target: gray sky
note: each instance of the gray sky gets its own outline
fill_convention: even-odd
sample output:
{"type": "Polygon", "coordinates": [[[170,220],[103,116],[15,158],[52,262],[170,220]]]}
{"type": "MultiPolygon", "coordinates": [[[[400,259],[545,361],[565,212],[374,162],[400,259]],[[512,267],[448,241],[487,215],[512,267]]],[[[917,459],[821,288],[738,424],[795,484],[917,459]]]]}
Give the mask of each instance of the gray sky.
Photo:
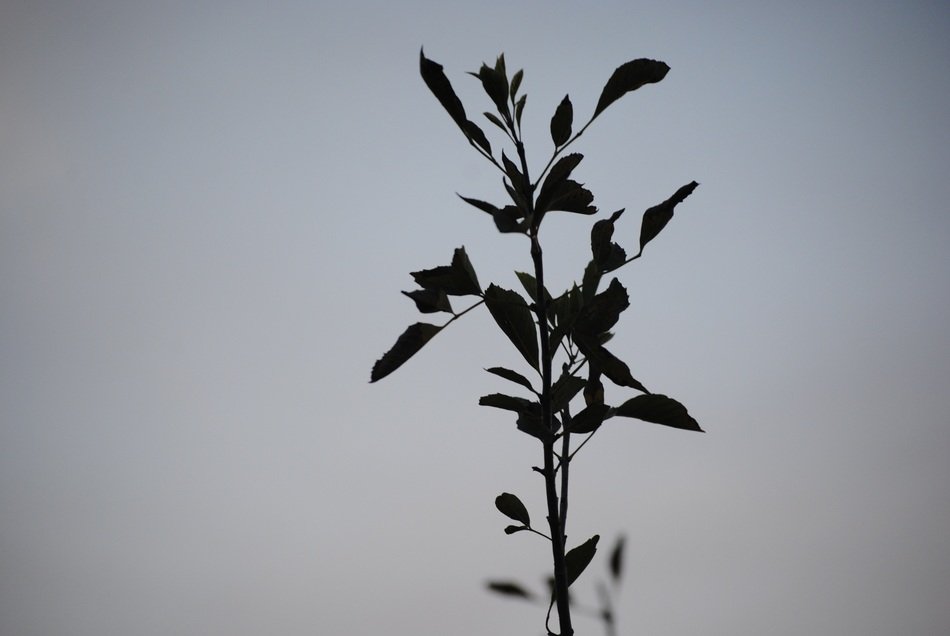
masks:
{"type": "MultiPolygon", "coordinates": [[[[509,387],[481,369],[520,362],[485,312],[465,316],[389,379],[368,385],[371,364],[418,315],[399,290],[412,288],[408,272],[448,262],[453,248],[464,244],[483,281],[517,287],[512,271],[530,267],[523,240],[498,234],[484,215],[458,201],[454,192],[500,202],[498,173],[473,153],[418,76],[418,47],[442,64],[472,115],[489,108],[477,82],[463,73],[505,51],[510,69],[525,68],[528,159],[537,171],[550,155],[548,121],[565,92],[584,121],[614,67],[639,56],[661,59],[673,67],[667,78],[612,105],[573,147],[588,156],[578,171],[604,212],[626,206],[617,238],[633,247],[640,212],[695,178],[701,185],[642,259],[621,272],[632,298],[613,346],[648,387],[683,400],[709,433],[698,435],[632,421],[611,421],[578,456],[573,469],[570,542],[628,534],[628,568],[619,606],[621,634],[943,635],[950,632],[950,260],[949,7],[943,2],[600,2],[464,3],[8,2],[0,13],[0,633],[68,636],[542,633],[542,610],[484,593],[486,579],[513,577],[539,589],[549,553],[544,542],[523,534],[507,537],[492,501],[502,491],[516,492],[543,519],[539,450],[502,412],[477,407],[477,396],[509,387]]],[[[552,288],[570,284],[585,264],[590,219],[567,215],[549,219],[544,236],[552,288]]],[[[575,587],[587,601],[605,568],[599,558],[575,587]]],[[[599,624],[578,618],[578,633],[602,634],[599,624]]]]}

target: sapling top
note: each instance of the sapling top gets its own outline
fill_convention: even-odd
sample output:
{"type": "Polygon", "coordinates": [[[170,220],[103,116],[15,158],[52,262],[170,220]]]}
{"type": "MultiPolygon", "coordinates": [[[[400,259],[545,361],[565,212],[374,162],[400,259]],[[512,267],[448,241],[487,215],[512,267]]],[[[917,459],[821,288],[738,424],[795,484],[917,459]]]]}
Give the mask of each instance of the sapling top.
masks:
{"type": "Polygon", "coordinates": [[[483,112],[485,119],[500,131],[513,154],[494,149],[484,131],[470,119],[439,64],[420,53],[421,77],[474,149],[501,172],[506,201],[497,205],[477,198],[461,197],[464,202],[487,214],[500,232],[522,234],[530,240],[531,272],[516,272],[525,294],[492,284],[483,287],[464,247],[455,248],[450,264],[411,272],[418,289],[404,292],[423,314],[449,314],[441,323],[418,322],[409,326],[372,368],[371,383],[389,375],[425,346],[438,333],[467,312],[484,305],[504,335],[525,360],[523,371],[495,366],[486,370],[513,385],[510,391],[481,396],[479,404],[513,412],[517,429],[539,440],[544,464],[533,469],[544,477],[547,533],[533,527],[527,507],[513,494],[503,493],[495,499],[497,509],[515,523],[504,528],[507,535],[529,530],[551,543],[554,585],[548,613],[556,606],[561,636],[573,635],[568,588],[594,558],[599,537],[595,535],[571,549],[566,548],[570,462],[574,456],[610,418],[625,417],[692,431],[703,430],[680,402],[650,390],[634,377],[628,365],[606,346],[622,312],[629,306],[628,292],[618,279],[608,275],[637,259],[672,218],[676,207],[699,185],[693,181],[679,188],[670,198],[646,210],[641,219],[638,250],[631,256],[613,239],[623,208],[592,224],[590,234],[591,257],[578,282],[555,297],[544,284],[544,256],[538,230],[549,213],[597,214],[592,193],[572,177],[584,155],[565,152],[606,108],[627,93],[662,80],[670,69],[664,62],[638,58],[617,68],[606,83],[591,117],[574,133],[573,107],[568,95],[557,105],[549,126],[555,150],[535,179],[530,174],[521,126],[527,96],[520,93],[523,76],[521,69],[508,78],[504,55],[498,57],[493,67],[486,64],[471,74],[480,81],[496,112],[483,112]],[[618,389],[619,401],[605,399],[604,378],[618,389]],[[459,312],[451,303],[467,297],[468,305],[459,312]],[[584,436],[572,449],[572,435],[584,436]]]}

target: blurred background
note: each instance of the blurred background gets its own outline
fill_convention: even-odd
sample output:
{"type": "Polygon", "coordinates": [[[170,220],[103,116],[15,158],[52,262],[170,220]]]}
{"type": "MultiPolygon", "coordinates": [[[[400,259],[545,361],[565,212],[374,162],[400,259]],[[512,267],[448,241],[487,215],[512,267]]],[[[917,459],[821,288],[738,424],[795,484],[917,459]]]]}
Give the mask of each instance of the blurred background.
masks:
{"type": "MultiPolygon", "coordinates": [[[[529,164],[538,172],[551,154],[548,121],[566,92],[584,123],[613,69],[637,56],[661,59],[673,68],[665,80],[617,101],[571,148],[588,156],[575,175],[593,191],[602,214],[626,207],[615,238],[634,250],[641,213],[695,178],[701,184],[639,261],[619,272],[632,297],[612,347],[648,387],[683,401],[708,433],[699,435],[630,420],[609,421],[573,463],[570,544],[601,533],[603,549],[627,534],[627,570],[618,605],[620,634],[945,634],[950,632],[950,259],[950,178],[950,6],[943,2],[347,2],[6,2],[0,8],[0,633],[21,636],[337,634],[543,634],[543,609],[489,595],[486,580],[512,577],[539,591],[547,569],[548,545],[527,533],[506,537],[492,499],[503,490],[520,495],[537,520],[544,517],[538,444],[516,430],[508,413],[477,407],[478,395],[511,388],[482,369],[523,364],[485,312],[473,312],[444,332],[393,376],[368,385],[370,366],[419,315],[400,291],[413,288],[409,272],[448,263],[454,248],[464,244],[483,282],[518,288],[513,272],[531,267],[524,239],[497,233],[487,216],[461,202],[455,193],[501,202],[500,175],[472,150],[418,76],[418,48],[443,65],[473,119],[491,106],[471,72],[504,50],[510,72],[523,67],[529,164]]],[[[544,236],[552,292],[577,279],[588,257],[589,217],[549,217],[544,236]]],[[[593,583],[607,572],[604,549],[575,587],[579,600],[595,602],[593,583]]],[[[602,634],[599,623],[578,617],[578,634],[602,634]]],[[[608,402],[630,396],[608,386],[608,402]]]]}

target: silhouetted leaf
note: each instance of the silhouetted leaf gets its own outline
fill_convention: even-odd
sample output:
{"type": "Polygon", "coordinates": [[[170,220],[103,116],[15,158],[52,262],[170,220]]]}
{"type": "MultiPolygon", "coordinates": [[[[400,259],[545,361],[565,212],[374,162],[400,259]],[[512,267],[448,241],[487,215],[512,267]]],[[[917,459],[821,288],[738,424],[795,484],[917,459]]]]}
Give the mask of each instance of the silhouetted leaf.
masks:
{"type": "Polygon", "coordinates": [[[440,331],[442,327],[426,323],[415,323],[406,329],[399,337],[393,347],[374,364],[371,374],[371,382],[376,382],[394,371],[421,349],[426,343],[440,331]]]}
{"type": "Polygon", "coordinates": [[[525,414],[520,414],[517,419],[516,424],[517,429],[531,436],[541,440],[548,438],[552,432],[558,432],[559,424],[557,418],[553,418],[554,427],[553,431],[551,431],[545,426],[539,410],[537,413],[525,414]]]}
{"type": "Polygon", "coordinates": [[[449,295],[480,295],[481,291],[475,272],[463,246],[455,250],[451,265],[447,266],[439,266],[434,268],[410,273],[418,285],[424,289],[442,291],[449,295]]]}
{"type": "Polygon", "coordinates": [[[420,49],[420,70],[423,80],[451,117],[465,134],[470,135],[465,126],[467,119],[464,108],[462,104],[444,73],[442,65],[425,57],[423,51],[420,49]]]}
{"type": "Polygon", "coordinates": [[[488,112],[484,112],[483,115],[492,123],[498,127],[503,131],[507,132],[507,130],[502,122],[494,115],[488,112]]]}
{"type": "Polygon", "coordinates": [[[540,404],[524,398],[495,393],[483,396],[479,399],[479,405],[488,406],[520,413],[533,414],[540,414],[540,404]]]}
{"type": "Polygon", "coordinates": [[[522,375],[512,370],[501,367],[493,367],[486,369],[486,371],[520,385],[534,392],[533,386],[529,380],[522,375]]]}
{"type": "Polygon", "coordinates": [[[565,554],[565,564],[567,572],[568,587],[574,582],[586,568],[594,557],[599,539],[599,535],[595,535],[582,544],[572,549],[565,554]]]}
{"type": "Polygon", "coordinates": [[[604,388],[600,379],[602,374],[598,366],[594,361],[588,360],[588,378],[584,390],[585,405],[589,406],[604,403],[604,388]]]}
{"type": "Polygon", "coordinates": [[[461,195],[458,195],[462,200],[479,209],[489,214],[493,215],[498,212],[499,208],[489,203],[477,199],[465,197],[461,195]]]}
{"type": "Polygon", "coordinates": [[[467,120],[462,129],[471,140],[485,151],[488,155],[492,154],[491,146],[483,131],[474,122],[467,120]]]}
{"type": "Polygon", "coordinates": [[[669,66],[662,62],[648,59],[638,59],[625,63],[616,69],[604,87],[591,121],[611,104],[628,92],[635,90],[646,84],[659,82],[665,77],[669,70],[669,66]]]}
{"type": "Polygon", "coordinates": [[[550,128],[551,134],[555,147],[559,147],[566,143],[570,137],[572,132],[573,110],[569,96],[566,95],[557,108],[550,123],[550,128]]]}
{"type": "Polygon", "coordinates": [[[659,234],[673,216],[675,206],[681,202],[693,192],[699,184],[694,181],[679,188],[676,193],[664,202],[650,208],[644,213],[641,224],[640,243],[640,250],[641,254],[645,245],[659,234]]]}
{"type": "Polygon", "coordinates": [[[523,175],[515,164],[502,151],[502,160],[505,171],[511,184],[515,189],[519,196],[515,202],[523,202],[526,195],[525,188],[525,181],[523,175]]]}
{"type": "Polygon", "coordinates": [[[526,93],[520,97],[516,104],[515,111],[516,120],[519,128],[521,124],[522,114],[525,106],[526,100],[526,93]]]}
{"type": "Polygon", "coordinates": [[[510,535],[519,532],[524,531],[529,529],[524,526],[509,525],[504,528],[505,535],[510,535]]]}
{"type": "Polygon", "coordinates": [[[602,424],[610,409],[610,407],[602,403],[596,403],[588,406],[572,417],[568,432],[580,434],[592,433],[602,424]]]}
{"type": "Polygon", "coordinates": [[[621,209],[613,213],[610,218],[597,221],[593,226],[591,232],[591,249],[594,262],[602,272],[609,272],[623,265],[626,260],[626,252],[621,246],[611,241],[615,228],[615,222],[625,211],[621,209]]]}
{"type": "Polygon", "coordinates": [[[509,94],[509,88],[505,74],[484,64],[483,64],[478,73],[474,75],[480,79],[484,89],[496,106],[500,114],[510,119],[510,116],[507,103],[509,94]]]}
{"type": "Polygon", "coordinates": [[[614,547],[611,552],[609,559],[609,569],[614,585],[618,584],[622,576],[623,570],[623,558],[625,538],[622,534],[617,540],[614,547]]]}
{"type": "Polygon", "coordinates": [[[408,292],[404,291],[402,293],[413,300],[418,310],[423,313],[447,312],[452,313],[452,309],[447,295],[442,289],[421,289],[408,292]]]}
{"type": "Polygon", "coordinates": [[[603,374],[615,384],[619,386],[623,386],[636,389],[645,393],[650,393],[640,382],[633,378],[627,365],[596,341],[575,333],[574,341],[588,359],[596,364],[603,374]]]}
{"type": "Polygon", "coordinates": [[[700,432],[704,432],[682,404],[673,399],[661,394],[648,394],[634,397],[616,408],[615,415],[640,419],[649,422],[676,428],[700,432]]]}
{"type": "Polygon", "coordinates": [[[511,100],[515,100],[514,99],[520,87],[523,77],[523,70],[518,70],[514,75],[511,80],[509,94],[511,100]]]}
{"type": "Polygon", "coordinates": [[[495,506],[501,513],[510,518],[521,523],[525,526],[530,527],[530,517],[526,508],[517,496],[509,493],[503,493],[495,498],[495,506]]]}
{"type": "Polygon", "coordinates": [[[553,196],[570,175],[583,158],[583,155],[576,153],[572,153],[561,158],[553,165],[542,185],[537,197],[536,204],[536,210],[544,211],[548,209],[553,196]]]}
{"type": "Polygon", "coordinates": [[[488,583],[488,589],[496,593],[507,596],[519,597],[530,600],[534,597],[518,583],[511,581],[493,581],[488,583]]]}
{"type": "Polygon", "coordinates": [[[523,220],[523,212],[516,206],[509,205],[496,211],[492,216],[497,229],[502,233],[526,233],[526,225],[523,220]]]}
{"type": "Polygon", "coordinates": [[[552,412],[558,412],[567,406],[570,402],[584,387],[586,381],[582,378],[565,373],[563,373],[551,387],[552,412]]]}
{"type": "Polygon", "coordinates": [[[629,298],[626,290],[617,278],[613,278],[610,284],[606,290],[594,296],[584,307],[580,312],[575,322],[575,331],[584,336],[592,337],[606,332],[614,326],[618,320],[621,313],[629,307],[629,298]]]}
{"type": "Polygon", "coordinates": [[[563,181],[551,193],[549,199],[544,207],[538,207],[538,211],[563,211],[591,215],[597,213],[597,208],[591,205],[593,201],[593,196],[591,192],[575,181],[568,179],[563,181]]]}
{"type": "Polygon", "coordinates": [[[525,300],[517,293],[491,284],[484,293],[484,298],[490,312],[498,325],[533,368],[538,369],[538,346],[534,321],[530,310],[525,300]]]}

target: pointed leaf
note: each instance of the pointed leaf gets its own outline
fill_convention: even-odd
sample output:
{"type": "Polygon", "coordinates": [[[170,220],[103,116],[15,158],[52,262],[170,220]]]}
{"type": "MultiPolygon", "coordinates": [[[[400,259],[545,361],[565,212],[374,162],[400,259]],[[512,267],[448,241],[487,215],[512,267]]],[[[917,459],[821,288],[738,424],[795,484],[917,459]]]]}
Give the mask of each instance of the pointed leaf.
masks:
{"type": "Polygon", "coordinates": [[[447,312],[452,313],[452,309],[447,295],[442,289],[422,289],[408,292],[404,291],[402,293],[414,301],[418,310],[423,313],[447,312]]]}
{"type": "Polygon", "coordinates": [[[612,103],[627,93],[637,89],[646,84],[659,82],[665,77],[669,70],[669,66],[662,62],[648,59],[638,59],[625,63],[616,69],[608,81],[603,90],[591,121],[612,103]]]}
{"type": "Polygon", "coordinates": [[[516,104],[515,110],[516,122],[520,128],[522,116],[526,101],[526,93],[519,98],[516,104]]]}
{"type": "Polygon", "coordinates": [[[593,201],[593,196],[591,192],[575,181],[568,179],[562,182],[550,195],[550,199],[543,208],[538,206],[538,210],[549,211],[563,211],[591,215],[597,213],[597,208],[591,205],[593,201]]]}
{"type": "Polygon", "coordinates": [[[591,433],[598,429],[606,418],[609,411],[610,407],[602,403],[596,403],[588,406],[572,417],[570,425],[567,430],[571,433],[584,434],[591,433]]]}
{"type": "Polygon", "coordinates": [[[638,395],[615,409],[615,415],[640,419],[649,422],[685,430],[704,432],[682,404],[673,399],[661,394],[638,395]]]}
{"type": "Polygon", "coordinates": [[[623,570],[623,559],[625,538],[622,534],[618,538],[609,558],[609,569],[614,585],[618,584],[622,576],[623,570]]]}
{"type": "Polygon", "coordinates": [[[536,210],[546,211],[554,195],[558,189],[570,175],[583,158],[583,155],[578,153],[572,153],[561,158],[553,165],[539,191],[536,203],[536,210]]]}
{"type": "Polygon", "coordinates": [[[597,221],[593,226],[591,232],[591,249],[594,262],[602,272],[609,272],[623,265],[626,260],[626,251],[616,243],[611,241],[615,228],[615,222],[625,211],[621,209],[612,214],[610,218],[597,221]]]}
{"type": "Polygon", "coordinates": [[[479,405],[492,407],[516,412],[520,414],[540,414],[540,404],[527,399],[498,393],[482,396],[479,400],[479,405]]]}
{"type": "Polygon", "coordinates": [[[497,107],[499,113],[510,120],[509,110],[507,105],[509,92],[509,88],[506,77],[499,71],[483,64],[477,75],[481,81],[485,91],[497,107]]]}
{"type": "Polygon", "coordinates": [[[509,94],[511,100],[514,100],[523,79],[523,70],[518,70],[514,75],[511,80],[509,94]]]}
{"type": "Polygon", "coordinates": [[[526,508],[517,496],[509,493],[503,493],[495,498],[495,506],[501,513],[510,518],[521,523],[525,526],[530,527],[530,517],[526,508]]]}
{"type": "Polygon", "coordinates": [[[483,131],[473,122],[469,120],[465,120],[463,127],[463,130],[469,138],[489,155],[492,154],[491,146],[483,131]]]}
{"type": "Polygon", "coordinates": [[[492,123],[503,131],[508,132],[504,125],[498,117],[488,112],[484,112],[483,115],[492,123]]]}
{"type": "Polygon", "coordinates": [[[552,412],[558,412],[565,408],[570,402],[585,386],[586,380],[566,373],[562,373],[558,380],[551,387],[552,412]]]}
{"type": "Polygon", "coordinates": [[[523,201],[526,195],[525,188],[525,181],[521,172],[515,164],[502,151],[502,159],[506,174],[511,184],[520,196],[523,201]]]}
{"type": "Polygon", "coordinates": [[[489,203],[477,199],[465,197],[461,195],[458,195],[462,200],[479,209],[492,215],[498,212],[499,208],[489,203]]]}
{"type": "Polygon", "coordinates": [[[533,595],[530,593],[518,583],[511,581],[493,581],[488,583],[488,589],[496,593],[507,596],[511,596],[523,598],[529,600],[533,599],[533,595]]]}
{"type": "Polygon", "coordinates": [[[641,254],[645,245],[659,234],[673,216],[675,206],[681,202],[693,192],[698,185],[696,181],[692,182],[679,188],[676,193],[664,202],[648,209],[644,214],[642,220],[640,238],[640,250],[641,254]]]}
{"type": "Polygon", "coordinates": [[[515,292],[491,284],[484,293],[484,298],[490,313],[505,334],[533,368],[538,369],[538,345],[535,326],[531,311],[523,298],[515,292]]]}
{"type": "Polygon", "coordinates": [[[565,564],[567,572],[568,585],[571,585],[587,567],[593,558],[596,552],[596,547],[599,540],[599,535],[595,535],[582,544],[572,549],[565,554],[565,564]]]}
{"type": "Polygon", "coordinates": [[[613,278],[607,289],[603,292],[595,296],[583,307],[575,322],[575,331],[581,335],[593,337],[606,332],[614,326],[618,320],[621,313],[629,307],[629,298],[626,290],[617,278],[613,278]]]}
{"type": "Polygon", "coordinates": [[[467,120],[464,108],[462,104],[444,73],[442,65],[425,57],[423,51],[420,49],[420,70],[423,80],[445,109],[456,124],[468,135],[465,125],[467,120]]]}
{"type": "Polygon", "coordinates": [[[640,382],[633,378],[628,366],[605,348],[597,341],[579,334],[575,333],[574,341],[589,360],[596,364],[602,373],[616,385],[632,388],[646,393],[650,393],[640,382]]]}
{"type": "Polygon", "coordinates": [[[392,373],[416,353],[443,328],[442,327],[426,323],[415,323],[406,329],[399,337],[393,347],[374,364],[371,374],[371,382],[375,382],[392,373]]]}
{"type": "Polygon", "coordinates": [[[565,144],[571,136],[573,116],[573,109],[569,96],[566,95],[560,103],[555,112],[550,124],[551,135],[555,146],[557,148],[565,144]]]}
{"type": "Polygon", "coordinates": [[[486,369],[486,371],[520,385],[534,392],[533,386],[529,380],[522,375],[512,370],[501,367],[493,367],[486,369]]]}

